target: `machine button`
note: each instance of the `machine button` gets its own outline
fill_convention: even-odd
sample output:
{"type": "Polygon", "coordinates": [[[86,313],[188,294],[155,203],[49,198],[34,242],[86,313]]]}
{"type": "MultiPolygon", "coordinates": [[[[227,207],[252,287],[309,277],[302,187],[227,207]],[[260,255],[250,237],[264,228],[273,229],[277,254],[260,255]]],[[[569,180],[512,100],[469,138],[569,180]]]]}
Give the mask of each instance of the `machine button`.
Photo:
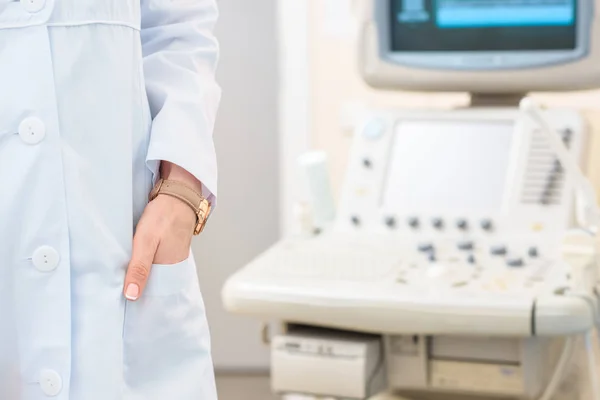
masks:
{"type": "Polygon", "coordinates": [[[46,132],[46,128],[44,123],[39,118],[35,117],[28,117],[23,120],[20,124],[18,130],[19,135],[22,141],[28,144],[34,145],[40,142],[45,138],[46,132]]]}
{"type": "Polygon", "coordinates": [[[60,259],[59,253],[53,248],[49,246],[42,246],[37,249],[33,252],[32,260],[33,264],[38,271],[43,272],[52,272],[58,267],[60,259]]]}
{"type": "Polygon", "coordinates": [[[425,253],[432,252],[434,251],[434,247],[432,244],[428,243],[423,243],[418,246],[418,250],[421,252],[425,253]]]}
{"type": "Polygon", "coordinates": [[[372,140],[376,140],[383,136],[385,132],[385,126],[383,121],[378,119],[370,120],[366,125],[363,130],[363,135],[367,138],[372,140]]]}
{"type": "Polygon", "coordinates": [[[432,223],[433,227],[439,230],[439,229],[443,229],[444,225],[444,223],[442,219],[440,218],[434,218],[432,221],[432,223]]]}
{"type": "Polygon", "coordinates": [[[27,12],[31,13],[35,13],[41,10],[45,7],[46,0],[20,0],[21,3],[23,7],[27,12]]]}
{"type": "Polygon", "coordinates": [[[481,221],[481,228],[486,231],[488,231],[488,232],[493,230],[493,222],[489,219],[485,219],[481,221]]]}
{"type": "Polygon", "coordinates": [[[412,217],[408,219],[408,224],[411,228],[416,229],[418,228],[420,223],[418,218],[414,217],[412,217]]]}
{"type": "Polygon", "coordinates": [[[490,253],[493,255],[499,256],[503,256],[507,254],[507,248],[504,246],[495,246],[491,248],[490,253]]]}
{"type": "Polygon", "coordinates": [[[573,132],[570,128],[566,128],[561,131],[561,137],[565,146],[569,147],[568,146],[571,140],[573,132]]]}
{"type": "Polygon", "coordinates": [[[61,392],[62,388],[62,379],[60,375],[56,371],[47,369],[48,370],[42,370],[39,377],[40,381],[40,385],[43,392],[46,396],[52,397],[56,396],[61,392]]]}
{"type": "Polygon", "coordinates": [[[468,229],[468,224],[467,220],[463,219],[459,219],[456,223],[457,228],[464,231],[468,229]]]}
{"type": "Polygon", "coordinates": [[[468,256],[467,261],[467,262],[471,264],[475,264],[476,262],[475,256],[471,254],[471,255],[468,256]]]}
{"type": "Polygon", "coordinates": [[[507,265],[511,267],[522,267],[524,264],[522,259],[520,258],[513,258],[515,259],[511,259],[507,260],[507,265]]]}
{"type": "Polygon", "coordinates": [[[396,220],[393,216],[389,216],[385,218],[385,223],[388,227],[392,229],[396,227],[396,220]]]}
{"type": "Polygon", "coordinates": [[[528,252],[529,256],[533,258],[535,258],[539,256],[539,253],[537,248],[535,247],[531,247],[528,252]]]}
{"type": "Polygon", "coordinates": [[[468,251],[469,251],[473,250],[474,246],[474,243],[471,241],[465,241],[463,242],[459,242],[457,246],[459,250],[468,251]]]}
{"type": "Polygon", "coordinates": [[[570,288],[568,287],[559,287],[554,290],[554,294],[558,296],[562,296],[565,295],[570,288]]]}
{"type": "Polygon", "coordinates": [[[372,163],[370,159],[366,158],[364,158],[362,162],[364,167],[370,169],[372,167],[372,163]]]}
{"type": "Polygon", "coordinates": [[[352,224],[356,226],[359,226],[360,224],[360,218],[357,216],[352,216],[351,219],[352,224]]]}
{"type": "Polygon", "coordinates": [[[428,260],[433,263],[436,262],[437,259],[435,254],[436,253],[432,252],[428,255],[428,260]]]}

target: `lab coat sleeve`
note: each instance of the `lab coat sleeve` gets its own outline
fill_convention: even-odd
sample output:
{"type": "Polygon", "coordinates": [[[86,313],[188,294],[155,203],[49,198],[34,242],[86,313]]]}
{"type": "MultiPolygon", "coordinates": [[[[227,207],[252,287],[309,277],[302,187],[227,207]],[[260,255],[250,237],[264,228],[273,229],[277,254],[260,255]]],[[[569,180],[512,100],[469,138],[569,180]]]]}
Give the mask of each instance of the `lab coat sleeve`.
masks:
{"type": "Polygon", "coordinates": [[[152,121],[151,133],[146,161],[156,178],[160,161],[169,161],[185,169],[202,182],[206,196],[214,206],[217,193],[217,165],[213,139],[213,130],[221,93],[214,77],[219,55],[219,47],[212,31],[218,17],[217,0],[141,0],[141,30],[145,85],[149,102],[152,121]]]}

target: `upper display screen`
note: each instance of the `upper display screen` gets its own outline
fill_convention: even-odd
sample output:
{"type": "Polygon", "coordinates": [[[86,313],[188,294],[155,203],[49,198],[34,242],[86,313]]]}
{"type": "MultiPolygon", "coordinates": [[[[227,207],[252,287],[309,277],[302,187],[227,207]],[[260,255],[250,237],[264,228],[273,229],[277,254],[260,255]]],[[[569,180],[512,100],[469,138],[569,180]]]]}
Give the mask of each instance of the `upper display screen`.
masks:
{"type": "Polygon", "coordinates": [[[576,0],[391,0],[391,39],[392,52],[417,52],[430,51],[451,52],[541,50],[571,50],[576,48],[576,23],[577,9],[576,0]]]}

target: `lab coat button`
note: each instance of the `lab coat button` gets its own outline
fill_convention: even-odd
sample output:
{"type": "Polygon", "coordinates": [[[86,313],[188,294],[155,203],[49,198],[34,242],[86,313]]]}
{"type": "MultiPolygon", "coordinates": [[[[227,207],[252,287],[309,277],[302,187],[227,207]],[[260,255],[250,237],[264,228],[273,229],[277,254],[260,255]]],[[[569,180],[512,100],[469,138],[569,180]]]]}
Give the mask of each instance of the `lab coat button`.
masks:
{"type": "Polygon", "coordinates": [[[34,253],[32,259],[34,265],[39,271],[44,272],[50,272],[56,269],[59,263],[60,257],[57,251],[53,248],[49,246],[42,246],[37,249],[34,253]]]}
{"type": "Polygon", "coordinates": [[[44,139],[46,132],[45,124],[37,117],[28,117],[21,122],[19,126],[19,136],[25,143],[30,144],[36,144],[40,142],[44,139]]]}
{"type": "Polygon", "coordinates": [[[30,13],[34,13],[38,12],[44,8],[46,3],[46,0],[20,0],[25,10],[30,13]]]}
{"type": "Polygon", "coordinates": [[[48,396],[57,396],[61,392],[62,388],[62,380],[60,375],[56,371],[52,370],[42,370],[40,374],[40,383],[42,391],[48,396]]]}

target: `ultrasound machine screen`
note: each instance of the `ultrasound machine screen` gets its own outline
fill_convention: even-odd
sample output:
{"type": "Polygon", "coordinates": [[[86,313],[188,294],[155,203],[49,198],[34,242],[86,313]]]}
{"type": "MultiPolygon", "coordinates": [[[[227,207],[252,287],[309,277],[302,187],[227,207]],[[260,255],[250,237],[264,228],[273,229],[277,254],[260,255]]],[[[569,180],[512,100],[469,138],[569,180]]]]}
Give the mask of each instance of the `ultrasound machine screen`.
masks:
{"type": "Polygon", "coordinates": [[[577,45],[577,0],[389,0],[391,9],[390,50],[394,52],[459,51],[531,51],[574,50],[577,45]]]}

